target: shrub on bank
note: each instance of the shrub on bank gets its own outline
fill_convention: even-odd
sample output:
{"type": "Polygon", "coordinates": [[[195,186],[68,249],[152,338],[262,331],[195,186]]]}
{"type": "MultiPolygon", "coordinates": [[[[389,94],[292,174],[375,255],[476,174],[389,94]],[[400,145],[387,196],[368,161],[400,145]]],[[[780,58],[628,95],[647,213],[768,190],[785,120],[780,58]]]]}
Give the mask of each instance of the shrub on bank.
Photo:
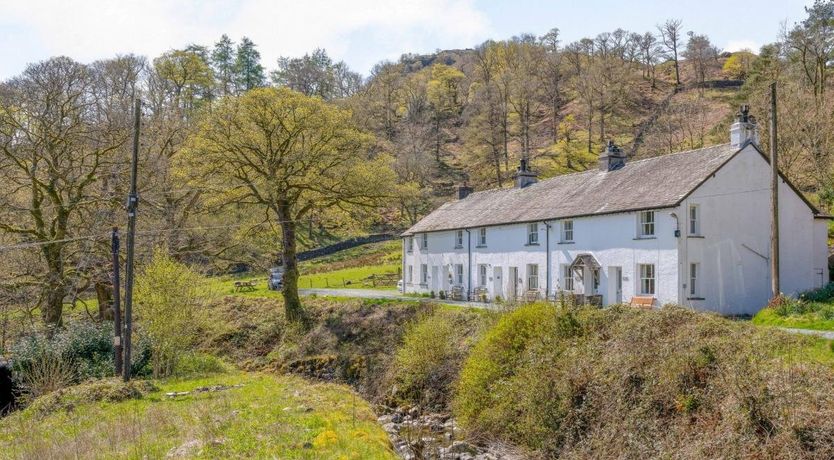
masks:
{"type": "Polygon", "coordinates": [[[397,351],[391,367],[390,383],[396,390],[395,397],[425,407],[440,410],[447,408],[454,383],[457,379],[463,361],[486,321],[485,316],[474,311],[440,309],[435,312],[419,320],[406,330],[403,340],[403,344],[397,351]]]}
{"type": "Polygon", "coordinates": [[[812,339],[767,331],[712,315],[671,307],[656,311],[639,311],[625,308],[595,309],[568,309],[545,305],[529,305],[507,314],[478,342],[463,367],[453,406],[461,424],[472,433],[511,442],[537,451],[546,456],[646,458],[785,457],[831,458],[834,454],[834,373],[830,368],[800,357],[812,339]]]}

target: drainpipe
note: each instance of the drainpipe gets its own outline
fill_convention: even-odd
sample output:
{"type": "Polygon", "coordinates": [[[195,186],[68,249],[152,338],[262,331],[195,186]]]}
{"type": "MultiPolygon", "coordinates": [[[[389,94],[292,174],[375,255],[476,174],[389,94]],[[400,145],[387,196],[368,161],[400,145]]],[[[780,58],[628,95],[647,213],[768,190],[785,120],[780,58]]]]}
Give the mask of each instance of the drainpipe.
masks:
{"type": "Polygon", "coordinates": [[[549,300],[549,295],[551,291],[551,262],[550,239],[550,233],[552,225],[549,221],[543,221],[546,227],[546,286],[545,301],[549,300]]]}
{"type": "Polygon", "coordinates": [[[468,272],[467,295],[467,300],[471,300],[472,271],[471,233],[469,229],[464,229],[467,233],[467,241],[468,263],[468,272]]]}

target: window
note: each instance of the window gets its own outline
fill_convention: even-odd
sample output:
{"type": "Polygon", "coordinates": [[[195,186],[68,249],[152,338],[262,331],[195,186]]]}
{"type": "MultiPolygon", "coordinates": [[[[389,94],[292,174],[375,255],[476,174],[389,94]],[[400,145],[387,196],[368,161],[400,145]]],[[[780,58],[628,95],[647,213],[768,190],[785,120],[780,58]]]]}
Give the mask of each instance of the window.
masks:
{"type": "Polygon", "coordinates": [[[410,265],[406,268],[408,268],[407,275],[407,281],[410,285],[413,281],[413,266],[410,265]]]}
{"type": "Polygon", "coordinates": [[[538,265],[534,264],[527,264],[527,282],[528,290],[536,290],[539,288],[538,271],[538,265]]]}
{"type": "Polygon", "coordinates": [[[572,271],[569,264],[562,264],[562,285],[564,291],[573,291],[574,287],[572,271]]]}
{"type": "Polygon", "coordinates": [[[428,237],[427,233],[423,233],[425,234],[422,234],[421,247],[423,249],[427,249],[428,247],[428,237]]]}
{"type": "Polygon", "coordinates": [[[698,287],[698,276],[700,275],[699,264],[697,263],[690,263],[690,283],[689,290],[690,296],[697,296],[699,292],[698,287]]]}
{"type": "Polygon", "coordinates": [[[592,270],[592,291],[595,295],[599,292],[600,282],[600,270],[599,268],[595,268],[593,269],[592,270]]]}
{"type": "Polygon", "coordinates": [[[699,209],[698,205],[689,205],[689,235],[700,235],[699,209]]]}
{"type": "Polygon", "coordinates": [[[638,233],[639,237],[650,237],[655,235],[655,211],[643,211],[639,213],[639,220],[638,233]]]}
{"type": "Polygon", "coordinates": [[[528,225],[528,238],[527,245],[538,245],[538,223],[533,223],[528,225]]]}
{"type": "Polygon", "coordinates": [[[459,285],[463,285],[464,281],[464,277],[463,279],[464,273],[463,264],[456,264],[455,267],[455,279],[457,284],[459,285]]]}
{"type": "Polygon", "coordinates": [[[479,270],[478,283],[480,287],[486,287],[487,283],[487,265],[483,264],[480,264],[478,268],[479,268],[479,270]]]}
{"type": "Polygon", "coordinates": [[[455,248],[462,248],[463,246],[463,230],[457,230],[455,233],[455,248]]]}
{"type": "Polygon", "coordinates": [[[428,276],[427,265],[425,264],[421,264],[421,282],[422,286],[427,284],[428,276]]]}
{"type": "Polygon", "coordinates": [[[409,236],[407,239],[406,246],[407,253],[412,253],[413,251],[414,240],[413,236],[409,236]]]}
{"type": "Polygon", "coordinates": [[[480,246],[486,246],[487,242],[486,236],[487,230],[485,227],[479,229],[479,233],[478,244],[480,246]]]}
{"type": "Polygon", "coordinates": [[[561,242],[572,242],[574,238],[574,229],[573,220],[566,220],[562,222],[561,237],[561,242]]]}
{"type": "Polygon", "coordinates": [[[639,264],[640,285],[639,288],[641,295],[655,295],[655,264],[639,264]]]}

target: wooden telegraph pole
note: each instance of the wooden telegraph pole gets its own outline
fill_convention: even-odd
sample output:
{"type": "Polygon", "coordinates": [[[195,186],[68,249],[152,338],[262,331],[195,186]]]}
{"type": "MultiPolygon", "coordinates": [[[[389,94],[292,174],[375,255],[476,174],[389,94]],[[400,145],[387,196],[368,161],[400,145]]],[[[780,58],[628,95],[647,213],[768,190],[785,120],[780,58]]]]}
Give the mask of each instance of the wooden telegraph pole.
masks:
{"type": "Polygon", "coordinates": [[[779,219],[778,196],[779,179],[778,168],[777,137],[776,81],[770,84],[771,96],[770,119],[770,154],[771,176],[771,254],[770,262],[772,299],[778,297],[781,293],[780,287],[779,260],[779,219]]]}
{"type": "Polygon", "coordinates": [[[132,309],[134,274],[134,256],[136,216],[139,200],[137,189],[138,158],[141,102],[136,97],[134,111],[134,131],[131,167],[131,183],[127,206],[128,222],[126,256],[125,308],[124,353],[123,378],[125,382],[130,380],[131,364],[132,309]]]}
{"type": "Polygon", "coordinates": [[[114,339],[114,353],[115,375],[121,375],[123,371],[122,338],[122,322],[120,306],[120,283],[119,238],[118,227],[113,227],[112,232],[111,243],[113,274],[113,299],[114,339]]]}

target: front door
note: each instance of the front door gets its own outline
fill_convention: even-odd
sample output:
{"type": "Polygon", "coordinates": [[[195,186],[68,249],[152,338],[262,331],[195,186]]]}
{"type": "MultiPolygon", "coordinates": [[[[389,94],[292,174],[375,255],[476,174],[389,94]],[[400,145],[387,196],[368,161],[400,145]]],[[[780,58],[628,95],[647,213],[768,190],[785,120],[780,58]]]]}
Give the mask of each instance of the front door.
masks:
{"type": "Polygon", "coordinates": [[[502,267],[497,266],[493,268],[493,296],[496,297],[504,298],[503,283],[502,271],[502,267]]]}
{"type": "Polygon", "coordinates": [[[623,284],[622,275],[622,267],[609,267],[608,292],[608,304],[622,304],[622,288],[623,284]]]}
{"type": "Polygon", "coordinates": [[[518,267],[509,267],[508,282],[508,299],[513,300],[517,300],[518,286],[518,267]]]}
{"type": "Polygon", "coordinates": [[[436,292],[440,290],[441,283],[440,285],[439,266],[433,265],[431,272],[431,281],[430,283],[432,292],[436,292]]]}

